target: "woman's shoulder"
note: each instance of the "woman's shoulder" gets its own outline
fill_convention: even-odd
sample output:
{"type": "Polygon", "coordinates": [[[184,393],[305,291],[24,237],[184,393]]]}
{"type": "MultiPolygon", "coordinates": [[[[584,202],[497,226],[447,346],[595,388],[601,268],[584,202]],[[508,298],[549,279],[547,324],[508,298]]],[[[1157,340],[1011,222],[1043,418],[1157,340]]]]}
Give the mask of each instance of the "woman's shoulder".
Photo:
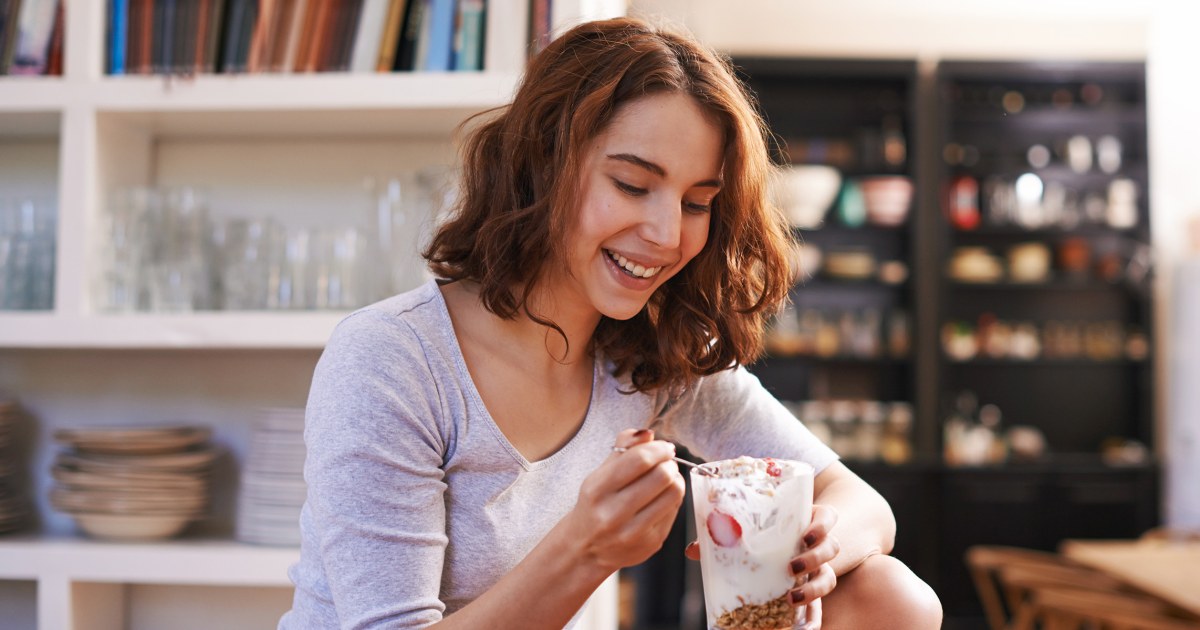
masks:
{"type": "Polygon", "coordinates": [[[449,318],[436,281],[432,280],[416,288],[360,308],[349,314],[337,324],[326,345],[325,353],[349,351],[361,355],[425,354],[431,346],[441,345],[449,341],[442,338],[449,327],[449,318]]]}

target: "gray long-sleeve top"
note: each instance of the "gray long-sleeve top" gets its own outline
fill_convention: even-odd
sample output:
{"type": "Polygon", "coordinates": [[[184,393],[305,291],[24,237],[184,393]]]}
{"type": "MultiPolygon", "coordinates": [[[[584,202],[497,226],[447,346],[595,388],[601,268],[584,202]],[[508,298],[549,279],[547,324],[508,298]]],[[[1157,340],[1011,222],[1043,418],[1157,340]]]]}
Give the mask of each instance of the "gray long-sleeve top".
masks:
{"type": "Polygon", "coordinates": [[[338,324],[315,370],[306,413],[307,499],[301,514],[302,559],[288,572],[296,587],[293,608],[280,619],[280,629],[354,628],[423,628],[465,606],[513,568],[575,504],[581,482],[607,457],[620,430],[654,425],[659,437],[676,441],[710,461],[743,455],[796,459],[812,464],[818,472],[838,457],[763,389],[756,378],[741,368],[704,378],[665,414],[663,396],[620,393],[631,389],[627,380],[613,377],[609,363],[597,358],[590,404],[582,426],[566,445],[546,459],[530,463],[511,445],[489,415],[469,374],[437,282],[431,281],[417,289],[357,311],[338,324]]]}

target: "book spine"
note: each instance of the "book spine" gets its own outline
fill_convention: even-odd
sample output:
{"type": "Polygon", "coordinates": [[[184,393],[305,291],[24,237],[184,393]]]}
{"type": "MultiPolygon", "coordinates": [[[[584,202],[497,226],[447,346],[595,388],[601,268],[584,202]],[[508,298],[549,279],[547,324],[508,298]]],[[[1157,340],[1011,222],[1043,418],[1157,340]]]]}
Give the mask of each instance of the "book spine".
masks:
{"type": "Polygon", "coordinates": [[[442,72],[449,71],[452,66],[452,40],[454,29],[455,0],[430,0],[430,15],[427,27],[422,28],[422,40],[428,42],[425,50],[424,63],[418,66],[428,72],[442,72]]]}
{"type": "Polygon", "coordinates": [[[482,58],[485,17],[485,5],[483,0],[461,0],[460,5],[456,36],[455,71],[478,71],[482,69],[482,58]]]}
{"type": "Polygon", "coordinates": [[[411,71],[420,68],[417,64],[418,46],[423,26],[428,0],[408,0],[408,4],[393,70],[398,71],[411,71]]]}
{"type": "Polygon", "coordinates": [[[310,9],[309,0],[295,0],[285,49],[282,63],[281,72],[292,72],[296,69],[297,59],[301,56],[303,38],[307,15],[310,9]]]}
{"type": "Polygon", "coordinates": [[[110,61],[109,74],[114,75],[123,75],[126,71],[126,58],[128,17],[128,0],[111,0],[111,12],[109,16],[111,37],[110,42],[110,61]]]}
{"type": "Polygon", "coordinates": [[[389,4],[389,0],[364,0],[356,28],[354,38],[354,45],[350,58],[349,71],[359,73],[370,72],[374,67],[377,57],[389,4]]]}
{"type": "Polygon", "coordinates": [[[266,70],[270,72],[278,72],[282,71],[292,27],[295,4],[295,0],[279,0],[276,12],[276,18],[266,62],[266,70]]]}
{"type": "Polygon", "coordinates": [[[56,0],[25,0],[19,19],[16,44],[9,70],[12,75],[43,75],[46,69],[48,44],[52,33],[56,0]]]}
{"type": "Polygon", "coordinates": [[[381,35],[375,67],[376,72],[390,72],[397,62],[398,49],[400,44],[407,4],[405,0],[390,0],[386,17],[381,35]]]}
{"type": "Polygon", "coordinates": [[[50,40],[47,46],[46,56],[47,60],[45,74],[49,76],[61,76],[63,71],[64,19],[64,0],[56,0],[54,17],[50,40]]]}
{"type": "Polygon", "coordinates": [[[349,71],[358,32],[358,27],[364,6],[363,0],[349,0],[346,21],[343,28],[342,46],[339,48],[338,71],[349,71]]]}
{"type": "Polygon", "coordinates": [[[215,73],[219,71],[222,39],[224,32],[224,21],[228,0],[211,0],[211,12],[208,19],[208,27],[205,56],[203,60],[203,72],[210,73],[215,73]]]}
{"type": "Polygon", "coordinates": [[[275,0],[260,0],[257,18],[252,29],[249,41],[246,68],[247,72],[254,73],[258,72],[262,69],[264,52],[266,48],[270,30],[275,16],[275,0]]]}
{"type": "Polygon", "coordinates": [[[247,0],[229,0],[222,45],[221,73],[234,73],[239,71],[236,60],[240,25],[243,21],[247,0]]]}
{"type": "Polygon", "coordinates": [[[328,34],[331,18],[333,0],[312,0],[316,6],[312,31],[310,40],[308,44],[306,57],[303,61],[302,72],[317,72],[320,67],[320,61],[327,45],[328,34]]]}
{"type": "Polygon", "coordinates": [[[550,0],[532,0],[530,33],[532,37],[531,42],[531,55],[535,55],[548,45],[551,35],[551,11],[550,0]]]}
{"type": "Polygon", "coordinates": [[[140,54],[140,61],[138,70],[139,74],[153,74],[153,51],[155,4],[154,0],[141,0],[138,43],[140,54]]]}
{"type": "Polygon", "coordinates": [[[204,72],[204,68],[209,37],[211,10],[211,0],[198,0],[196,8],[196,23],[194,43],[192,51],[192,65],[189,71],[193,74],[198,74],[204,72]]]}
{"type": "Polygon", "coordinates": [[[18,34],[19,17],[21,13],[22,0],[9,0],[2,32],[0,32],[0,75],[7,74],[10,69],[16,46],[16,41],[18,34]]]}

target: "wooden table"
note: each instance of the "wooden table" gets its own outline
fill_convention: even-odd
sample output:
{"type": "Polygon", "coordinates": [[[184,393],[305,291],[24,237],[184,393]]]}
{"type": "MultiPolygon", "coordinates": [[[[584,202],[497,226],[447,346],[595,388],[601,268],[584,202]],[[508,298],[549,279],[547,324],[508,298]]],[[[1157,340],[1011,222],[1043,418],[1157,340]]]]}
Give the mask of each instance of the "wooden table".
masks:
{"type": "Polygon", "coordinates": [[[1136,540],[1068,540],[1061,543],[1060,552],[1067,557],[1095,568],[1162,599],[1200,618],[1200,541],[1136,540]]]}

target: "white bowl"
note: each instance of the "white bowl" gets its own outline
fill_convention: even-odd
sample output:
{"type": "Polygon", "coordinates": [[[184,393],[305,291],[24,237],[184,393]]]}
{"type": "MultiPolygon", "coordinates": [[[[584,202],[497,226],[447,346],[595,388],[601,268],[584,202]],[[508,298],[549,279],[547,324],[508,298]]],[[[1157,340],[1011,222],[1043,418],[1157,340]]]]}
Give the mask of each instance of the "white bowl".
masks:
{"type": "Polygon", "coordinates": [[[840,172],[833,167],[822,165],[799,165],[785,168],[776,178],[773,187],[774,200],[783,210],[790,223],[797,228],[814,228],[820,226],[828,210],[839,192],[842,178],[840,172]]]}
{"type": "Polygon", "coordinates": [[[876,176],[863,178],[859,181],[869,221],[876,225],[896,227],[902,225],[908,216],[913,196],[914,187],[910,179],[904,176],[876,176]]]}
{"type": "Polygon", "coordinates": [[[97,538],[115,540],[154,540],[168,538],[179,534],[193,517],[188,516],[174,515],[126,515],[87,513],[77,513],[72,515],[80,529],[89,535],[97,538]]]}

